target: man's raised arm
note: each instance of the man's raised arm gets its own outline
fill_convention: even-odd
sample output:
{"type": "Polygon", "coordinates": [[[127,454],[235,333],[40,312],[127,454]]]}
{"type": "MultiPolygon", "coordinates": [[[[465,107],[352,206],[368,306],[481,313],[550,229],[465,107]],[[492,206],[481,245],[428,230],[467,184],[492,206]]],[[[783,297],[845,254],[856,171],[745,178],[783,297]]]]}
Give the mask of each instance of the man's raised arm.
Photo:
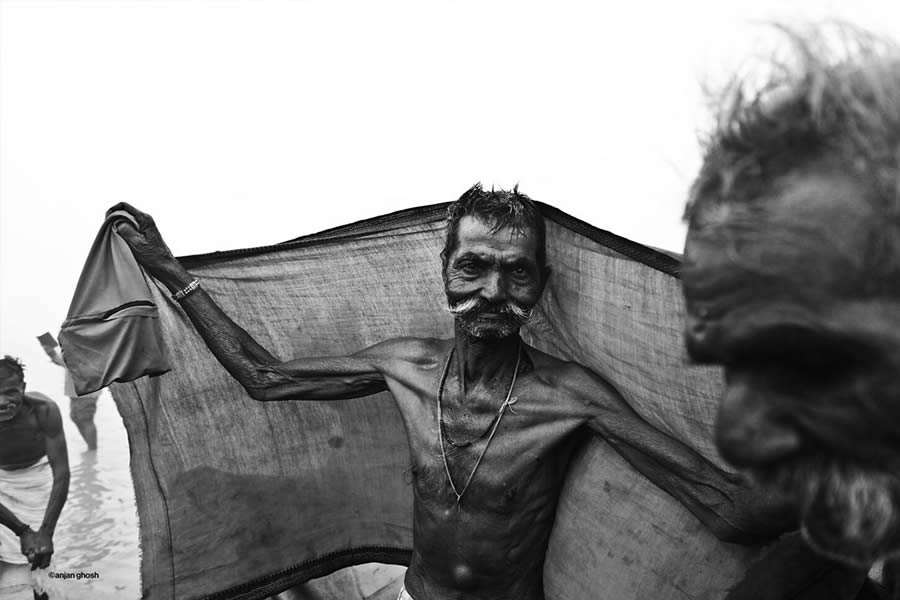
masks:
{"type": "MultiPolygon", "coordinates": [[[[390,357],[391,342],[380,344],[347,357],[305,358],[282,362],[257,342],[222,310],[202,288],[198,287],[181,299],[181,304],[203,340],[222,365],[246,390],[251,397],[260,401],[293,399],[326,400],[360,397],[388,389],[379,364],[390,357]]],[[[174,257],[162,238],[151,216],[125,203],[120,203],[109,209],[108,213],[121,210],[133,216],[138,225],[137,229],[126,219],[117,225],[117,231],[130,247],[138,263],[152,276],[164,284],[173,294],[187,288],[195,278],[174,257]]]]}
{"type": "Polygon", "coordinates": [[[588,425],[603,436],[620,455],[655,484],[676,498],[720,539],[731,542],[755,544],[771,540],[790,528],[795,518],[790,505],[751,486],[741,477],[722,470],[690,447],[646,422],[627,402],[616,389],[602,378],[584,367],[573,366],[569,377],[565,378],[575,393],[597,409],[597,414],[588,425]]]}

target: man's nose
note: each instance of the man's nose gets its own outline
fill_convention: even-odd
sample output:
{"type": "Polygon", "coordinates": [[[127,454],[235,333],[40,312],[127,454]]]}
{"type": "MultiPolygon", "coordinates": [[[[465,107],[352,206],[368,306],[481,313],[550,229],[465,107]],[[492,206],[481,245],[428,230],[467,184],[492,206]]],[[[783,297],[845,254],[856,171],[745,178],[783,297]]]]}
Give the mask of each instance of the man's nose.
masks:
{"type": "Polygon", "coordinates": [[[505,299],[506,293],[505,284],[501,275],[495,272],[489,274],[486,276],[481,289],[481,295],[488,301],[493,303],[505,299]]]}

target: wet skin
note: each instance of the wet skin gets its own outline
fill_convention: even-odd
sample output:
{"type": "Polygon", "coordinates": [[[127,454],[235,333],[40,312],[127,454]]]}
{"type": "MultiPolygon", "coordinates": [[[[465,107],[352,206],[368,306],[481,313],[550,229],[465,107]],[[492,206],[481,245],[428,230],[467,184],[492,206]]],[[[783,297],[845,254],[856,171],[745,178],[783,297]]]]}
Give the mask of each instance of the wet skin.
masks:
{"type": "Polygon", "coordinates": [[[900,550],[900,495],[898,439],[897,374],[900,369],[900,305],[887,291],[894,285],[879,287],[878,275],[861,265],[874,250],[882,252],[886,268],[897,256],[871,244],[888,225],[865,199],[872,193],[863,180],[847,175],[840,165],[822,163],[780,178],[751,205],[699,197],[691,219],[682,274],[688,313],[686,339],[688,350],[696,362],[723,365],[727,384],[718,415],[716,439],[723,458],[753,474],[758,481],[795,497],[805,538],[822,553],[862,567],[900,550]]]}
{"type": "Polygon", "coordinates": [[[0,446],[0,468],[8,470],[17,470],[32,466],[46,456],[45,445],[48,406],[47,401],[35,396],[27,396],[23,394],[20,400],[16,402],[13,416],[7,419],[2,418],[10,413],[2,409],[3,404],[0,400],[0,433],[4,442],[0,446]]]}
{"type": "MultiPolygon", "coordinates": [[[[501,424],[459,505],[450,487],[440,454],[435,390],[455,340],[419,340],[402,342],[424,360],[415,365],[398,363],[387,371],[387,379],[400,407],[408,435],[414,480],[414,554],[405,584],[415,598],[542,598],[542,566],[557,501],[575,437],[571,434],[599,412],[557,380],[572,367],[523,344],[523,363],[514,391],[517,401],[503,417],[501,424]]],[[[442,399],[445,428],[457,443],[475,439],[490,426],[504,397],[511,370],[497,380],[469,385],[467,397],[462,396],[458,361],[453,361],[442,399]]],[[[444,440],[449,470],[457,489],[461,490],[487,440],[481,439],[465,449],[455,448],[444,440]]]]}
{"type": "MultiPolygon", "coordinates": [[[[53,477],[53,483],[43,523],[27,523],[32,527],[20,536],[22,552],[33,566],[42,568],[48,565],[54,550],[52,540],[56,525],[67,495],[69,480],[69,469],[67,451],[60,412],[56,404],[47,397],[37,393],[25,394],[25,384],[22,378],[0,367],[0,455],[0,468],[8,470],[19,470],[35,465],[46,456],[50,465],[53,477]]],[[[16,531],[23,524],[7,507],[0,505],[0,524],[16,531]]]]}
{"type": "MultiPolygon", "coordinates": [[[[509,317],[495,308],[508,301],[526,308],[538,302],[549,272],[537,263],[535,239],[506,229],[495,230],[476,218],[464,217],[458,231],[458,246],[448,258],[444,274],[446,293],[450,303],[477,296],[488,305],[480,314],[457,318],[455,339],[444,340],[404,338],[386,341],[350,356],[279,361],[230,320],[201,288],[181,303],[211,351],[255,400],[346,400],[389,389],[397,402],[408,436],[414,494],[414,548],[405,586],[416,600],[543,600],[542,566],[564,473],[579,431],[585,425],[600,433],[633,465],[682,502],[719,536],[739,535],[734,525],[743,522],[758,535],[760,522],[746,519],[757,498],[744,498],[739,480],[721,471],[691,449],[646,424],[605,380],[579,365],[558,360],[522,343],[509,317]],[[478,440],[461,450],[444,441],[449,471],[458,490],[462,489],[487,441],[486,432],[505,398],[521,348],[522,361],[513,393],[515,404],[506,412],[471,483],[460,503],[451,489],[441,456],[437,402],[442,373],[448,368],[441,401],[446,433],[458,443],[478,440]]],[[[192,278],[170,254],[150,217],[125,204],[115,206],[133,213],[141,231],[125,225],[119,229],[140,263],[171,290],[182,289],[192,278]]]]}

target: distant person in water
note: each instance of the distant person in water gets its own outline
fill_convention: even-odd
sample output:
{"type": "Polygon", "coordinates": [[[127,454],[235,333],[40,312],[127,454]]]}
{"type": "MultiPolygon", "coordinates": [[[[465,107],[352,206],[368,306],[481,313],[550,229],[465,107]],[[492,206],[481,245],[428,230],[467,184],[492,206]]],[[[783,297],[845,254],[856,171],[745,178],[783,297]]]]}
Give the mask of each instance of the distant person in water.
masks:
{"type": "Polygon", "coordinates": [[[97,450],[97,430],[94,421],[97,406],[97,402],[101,392],[95,392],[79,396],[75,390],[72,377],[59,350],[58,344],[48,332],[38,337],[42,347],[53,363],[65,368],[65,376],[64,393],[70,400],[70,418],[78,429],[86,443],[89,451],[97,450]]]}
{"type": "Polygon", "coordinates": [[[54,551],[53,537],[58,519],[67,497],[70,477],[66,443],[59,408],[51,399],[37,392],[26,392],[23,365],[15,358],[5,356],[0,361],[0,525],[0,594],[1,598],[33,598],[47,600],[41,584],[54,551]]]}

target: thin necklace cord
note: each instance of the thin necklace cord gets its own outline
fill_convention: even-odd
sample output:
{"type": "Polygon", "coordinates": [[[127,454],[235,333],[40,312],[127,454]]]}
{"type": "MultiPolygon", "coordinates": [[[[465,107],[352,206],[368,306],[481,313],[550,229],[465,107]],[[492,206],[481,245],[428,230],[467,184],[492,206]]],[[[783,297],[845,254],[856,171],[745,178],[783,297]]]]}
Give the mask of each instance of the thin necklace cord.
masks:
{"type": "MultiPolygon", "coordinates": [[[[517,357],[514,371],[506,398],[499,408],[486,443],[479,456],[461,491],[458,491],[451,476],[445,450],[443,438],[442,401],[442,394],[455,348],[451,348],[440,382],[437,397],[437,408],[439,425],[438,429],[441,454],[444,467],[451,488],[457,499],[457,506],[461,504],[462,497],[466,492],[499,426],[506,409],[516,402],[517,398],[512,399],[512,394],[520,367],[522,351],[521,353],[521,342],[517,348],[517,357]]],[[[478,440],[473,440],[468,445],[478,440]]]]}

